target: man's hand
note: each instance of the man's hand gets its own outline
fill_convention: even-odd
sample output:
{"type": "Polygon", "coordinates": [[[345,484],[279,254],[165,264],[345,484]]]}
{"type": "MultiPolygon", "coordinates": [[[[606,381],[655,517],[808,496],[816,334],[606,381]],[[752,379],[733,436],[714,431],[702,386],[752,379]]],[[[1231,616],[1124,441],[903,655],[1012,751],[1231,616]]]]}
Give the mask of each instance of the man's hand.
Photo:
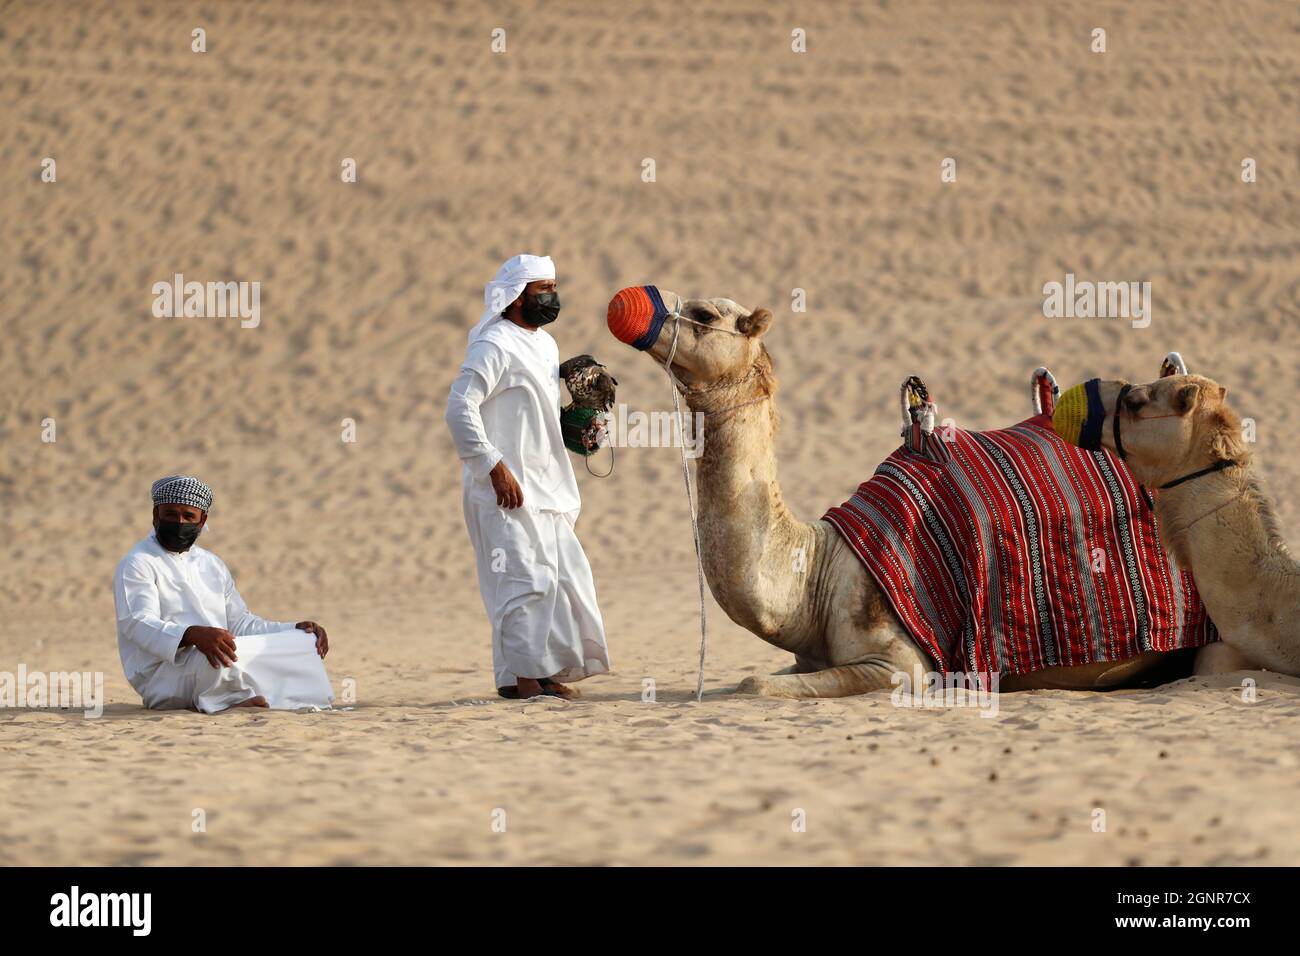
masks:
{"type": "Polygon", "coordinates": [[[325,629],[318,624],[312,621],[303,621],[296,624],[297,628],[314,634],[316,638],[316,649],[319,656],[323,659],[328,652],[329,648],[328,638],[325,629]]]}
{"type": "Polygon", "coordinates": [[[502,459],[494,466],[489,476],[497,497],[498,506],[508,509],[520,507],[523,502],[522,490],[509,468],[502,459]]]}
{"type": "Polygon", "coordinates": [[[207,659],[213,668],[219,668],[233,664],[237,660],[235,638],[227,629],[195,625],[187,628],[181,640],[181,646],[191,646],[197,648],[207,659]]]}

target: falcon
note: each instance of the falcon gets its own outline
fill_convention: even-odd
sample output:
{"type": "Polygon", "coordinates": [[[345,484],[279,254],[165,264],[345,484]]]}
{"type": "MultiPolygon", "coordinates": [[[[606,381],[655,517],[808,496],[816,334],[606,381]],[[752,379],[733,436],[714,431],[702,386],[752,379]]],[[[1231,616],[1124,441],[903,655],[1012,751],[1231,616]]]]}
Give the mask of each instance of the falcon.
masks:
{"type": "Polygon", "coordinates": [[[568,408],[586,408],[601,412],[608,411],[614,404],[617,381],[607,370],[605,366],[599,363],[590,355],[583,354],[569,359],[559,366],[559,375],[564,381],[572,399],[568,408]]]}

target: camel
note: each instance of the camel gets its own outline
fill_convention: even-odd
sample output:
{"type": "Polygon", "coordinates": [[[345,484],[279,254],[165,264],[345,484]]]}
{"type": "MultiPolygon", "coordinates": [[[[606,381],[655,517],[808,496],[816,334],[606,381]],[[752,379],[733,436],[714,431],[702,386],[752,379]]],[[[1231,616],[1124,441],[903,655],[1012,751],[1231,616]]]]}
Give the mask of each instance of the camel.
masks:
{"type": "MultiPolygon", "coordinates": [[[[747,310],[729,298],[680,299],[681,323],[668,319],[646,351],[662,368],[670,362],[688,408],[702,415],[707,434],[703,454],[696,460],[702,563],[712,595],[733,622],[795,657],[793,666],[770,676],[746,678],[737,689],[740,693],[789,698],[843,697],[893,688],[895,673],[935,672],[939,669],[898,620],[878,584],[832,525],[824,520],[803,523],[791,514],[781,496],[774,442],[778,424],[776,372],[763,340],[775,319],[768,309],[747,310]]],[[[1156,666],[1165,653],[1149,652],[1127,660],[1048,669],[1002,678],[999,690],[1046,688],[1094,690],[1129,685],[1156,666]]],[[[676,293],[659,288],[664,303],[678,303],[676,293]]]]}
{"type": "Polygon", "coordinates": [[[1181,566],[1190,569],[1204,604],[1224,643],[1204,647],[1196,662],[1196,672],[1263,668],[1300,677],[1300,565],[1290,555],[1277,526],[1271,504],[1252,470],[1249,446],[1243,441],[1240,417],[1226,404],[1226,389],[1206,377],[1185,374],[1164,377],[1152,383],[1130,386],[1124,381],[1098,381],[1094,386],[1106,419],[1099,432],[1102,446],[1120,455],[1114,424],[1118,404],[1122,458],[1139,482],[1156,490],[1156,517],[1163,539],[1181,566]]]}

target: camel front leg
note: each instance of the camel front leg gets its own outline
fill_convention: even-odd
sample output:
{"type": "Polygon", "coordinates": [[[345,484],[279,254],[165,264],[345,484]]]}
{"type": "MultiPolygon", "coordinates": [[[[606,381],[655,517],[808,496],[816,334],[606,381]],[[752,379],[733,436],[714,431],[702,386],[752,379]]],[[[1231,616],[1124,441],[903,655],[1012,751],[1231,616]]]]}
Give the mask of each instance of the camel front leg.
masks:
{"type": "Polygon", "coordinates": [[[1193,672],[1195,676],[1203,676],[1259,669],[1245,654],[1225,643],[1215,642],[1199,648],[1195,656],[1193,672]]]}
{"type": "Polygon", "coordinates": [[[736,689],[740,694],[799,699],[853,696],[894,687],[893,676],[899,669],[893,664],[883,661],[872,661],[838,666],[804,674],[776,674],[765,677],[747,677],[736,689]]]}

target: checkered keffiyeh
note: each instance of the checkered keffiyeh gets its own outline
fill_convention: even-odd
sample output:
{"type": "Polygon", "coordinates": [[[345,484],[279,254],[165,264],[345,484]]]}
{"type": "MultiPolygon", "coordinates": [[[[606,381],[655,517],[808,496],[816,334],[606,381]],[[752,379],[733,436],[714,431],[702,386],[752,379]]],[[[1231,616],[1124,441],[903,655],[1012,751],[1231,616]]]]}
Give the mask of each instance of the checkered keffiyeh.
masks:
{"type": "Polygon", "coordinates": [[[211,489],[199,479],[188,476],[168,476],[153,483],[151,492],[154,505],[171,504],[179,504],[198,508],[206,512],[210,510],[213,495],[211,489]]]}

